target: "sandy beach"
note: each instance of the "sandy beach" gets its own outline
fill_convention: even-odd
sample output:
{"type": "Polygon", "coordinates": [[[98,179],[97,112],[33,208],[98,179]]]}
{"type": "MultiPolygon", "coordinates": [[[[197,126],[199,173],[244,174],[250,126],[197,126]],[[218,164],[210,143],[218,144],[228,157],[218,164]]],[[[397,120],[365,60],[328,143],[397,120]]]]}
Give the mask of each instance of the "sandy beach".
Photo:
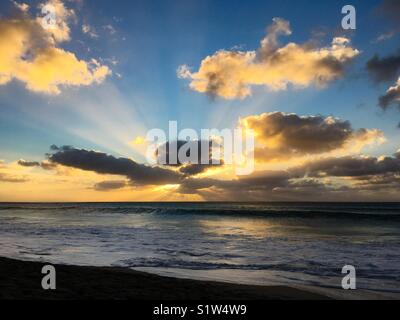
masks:
{"type": "Polygon", "coordinates": [[[324,296],[288,287],[280,286],[273,287],[238,285],[216,282],[169,278],[131,270],[126,268],[69,266],[65,265],[55,265],[57,276],[57,289],[44,291],[41,286],[42,275],[41,270],[46,263],[21,261],[5,258],[0,258],[0,299],[67,300],[115,299],[122,300],[226,300],[326,300],[324,296]]]}

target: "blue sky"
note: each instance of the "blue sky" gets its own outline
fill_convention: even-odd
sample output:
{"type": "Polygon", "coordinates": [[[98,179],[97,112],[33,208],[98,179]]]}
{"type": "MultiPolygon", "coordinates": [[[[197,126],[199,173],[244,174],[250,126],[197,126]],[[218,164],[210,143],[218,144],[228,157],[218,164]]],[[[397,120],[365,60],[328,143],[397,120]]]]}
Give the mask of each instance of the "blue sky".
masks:
{"type": "MultiPolygon", "coordinates": [[[[302,0],[258,1],[220,0],[106,1],[64,1],[65,6],[75,11],[75,20],[70,23],[71,39],[58,45],[62,49],[74,53],[77,58],[87,61],[94,58],[113,72],[101,83],[86,86],[65,86],[57,96],[28,90],[22,82],[15,80],[0,86],[0,158],[9,163],[21,158],[40,161],[51,145],[72,145],[80,148],[100,150],[113,155],[133,158],[140,162],[144,161],[143,157],[125,143],[153,128],[167,129],[168,121],[177,120],[181,128],[188,127],[195,129],[234,127],[240,117],[276,111],[301,115],[331,115],[351,122],[353,128],[375,128],[384,131],[387,143],[365,151],[369,156],[392,155],[399,147],[399,114],[394,108],[383,112],[378,106],[378,99],[393,83],[373,83],[365,68],[365,63],[378,53],[381,57],[393,54],[398,50],[399,36],[396,32],[386,41],[375,41],[380,35],[392,32],[396,26],[378,11],[382,0],[351,0],[357,11],[357,31],[347,32],[341,29],[341,8],[349,1],[310,1],[302,0]],[[290,42],[302,44],[322,33],[319,39],[321,46],[328,46],[334,36],[345,36],[351,39],[351,46],[362,52],[346,68],[345,76],[322,87],[292,88],[275,92],[263,86],[255,87],[251,96],[244,99],[228,100],[219,97],[212,99],[207,95],[190,89],[188,81],[177,77],[176,68],[184,64],[197,71],[203,59],[222,49],[238,48],[244,52],[257,49],[274,17],[281,17],[291,23],[292,35],[279,39],[282,46],[290,42]],[[92,37],[82,32],[82,25],[89,25],[98,36],[92,37]]],[[[16,13],[13,1],[2,1],[0,5],[1,19],[8,19],[16,13]]],[[[40,1],[26,1],[30,6],[30,15],[35,16],[40,1]]]]}

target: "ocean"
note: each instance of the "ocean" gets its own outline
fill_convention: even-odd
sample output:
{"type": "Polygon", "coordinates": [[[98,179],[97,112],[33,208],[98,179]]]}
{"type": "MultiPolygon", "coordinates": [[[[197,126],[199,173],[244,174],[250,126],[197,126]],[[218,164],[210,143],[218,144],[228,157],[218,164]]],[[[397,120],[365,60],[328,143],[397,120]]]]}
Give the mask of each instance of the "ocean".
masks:
{"type": "Polygon", "coordinates": [[[19,259],[78,265],[105,266],[121,266],[168,276],[262,285],[287,285],[326,293],[338,298],[400,297],[400,204],[396,203],[22,203],[0,203],[0,256],[19,259]],[[353,265],[356,270],[357,291],[342,291],[341,282],[344,276],[341,272],[344,265],[353,265]]]}

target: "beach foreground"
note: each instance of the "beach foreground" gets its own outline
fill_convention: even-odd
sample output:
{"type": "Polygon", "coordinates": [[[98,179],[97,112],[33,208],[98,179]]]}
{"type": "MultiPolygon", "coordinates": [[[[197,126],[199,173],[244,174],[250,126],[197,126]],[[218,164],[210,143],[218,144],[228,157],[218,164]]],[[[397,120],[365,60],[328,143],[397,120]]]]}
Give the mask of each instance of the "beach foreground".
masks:
{"type": "Polygon", "coordinates": [[[41,286],[41,280],[43,276],[41,272],[44,263],[22,261],[5,258],[0,258],[0,299],[33,299],[37,300],[50,299],[59,300],[68,299],[84,299],[153,300],[312,300],[328,299],[324,296],[288,287],[278,286],[273,287],[240,285],[203,281],[169,278],[132,270],[126,268],[55,265],[57,276],[57,290],[43,290],[41,286]]]}

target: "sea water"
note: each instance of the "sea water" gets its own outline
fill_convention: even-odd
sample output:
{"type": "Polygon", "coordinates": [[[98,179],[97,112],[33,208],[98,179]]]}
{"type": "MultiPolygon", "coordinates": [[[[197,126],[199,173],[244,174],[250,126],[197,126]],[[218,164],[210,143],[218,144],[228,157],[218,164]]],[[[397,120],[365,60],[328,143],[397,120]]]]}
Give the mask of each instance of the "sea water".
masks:
{"type": "Polygon", "coordinates": [[[400,297],[400,204],[386,203],[187,203],[1,203],[0,208],[0,256],[28,260],[79,265],[104,266],[121,266],[170,276],[262,285],[285,285],[323,290],[327,292],[341,292],[342,268],[346,265],[353,265],[356,269],[358,291],[352,293],[351,298],[366,297],[361,292],[384,297],[400,297]]]}

